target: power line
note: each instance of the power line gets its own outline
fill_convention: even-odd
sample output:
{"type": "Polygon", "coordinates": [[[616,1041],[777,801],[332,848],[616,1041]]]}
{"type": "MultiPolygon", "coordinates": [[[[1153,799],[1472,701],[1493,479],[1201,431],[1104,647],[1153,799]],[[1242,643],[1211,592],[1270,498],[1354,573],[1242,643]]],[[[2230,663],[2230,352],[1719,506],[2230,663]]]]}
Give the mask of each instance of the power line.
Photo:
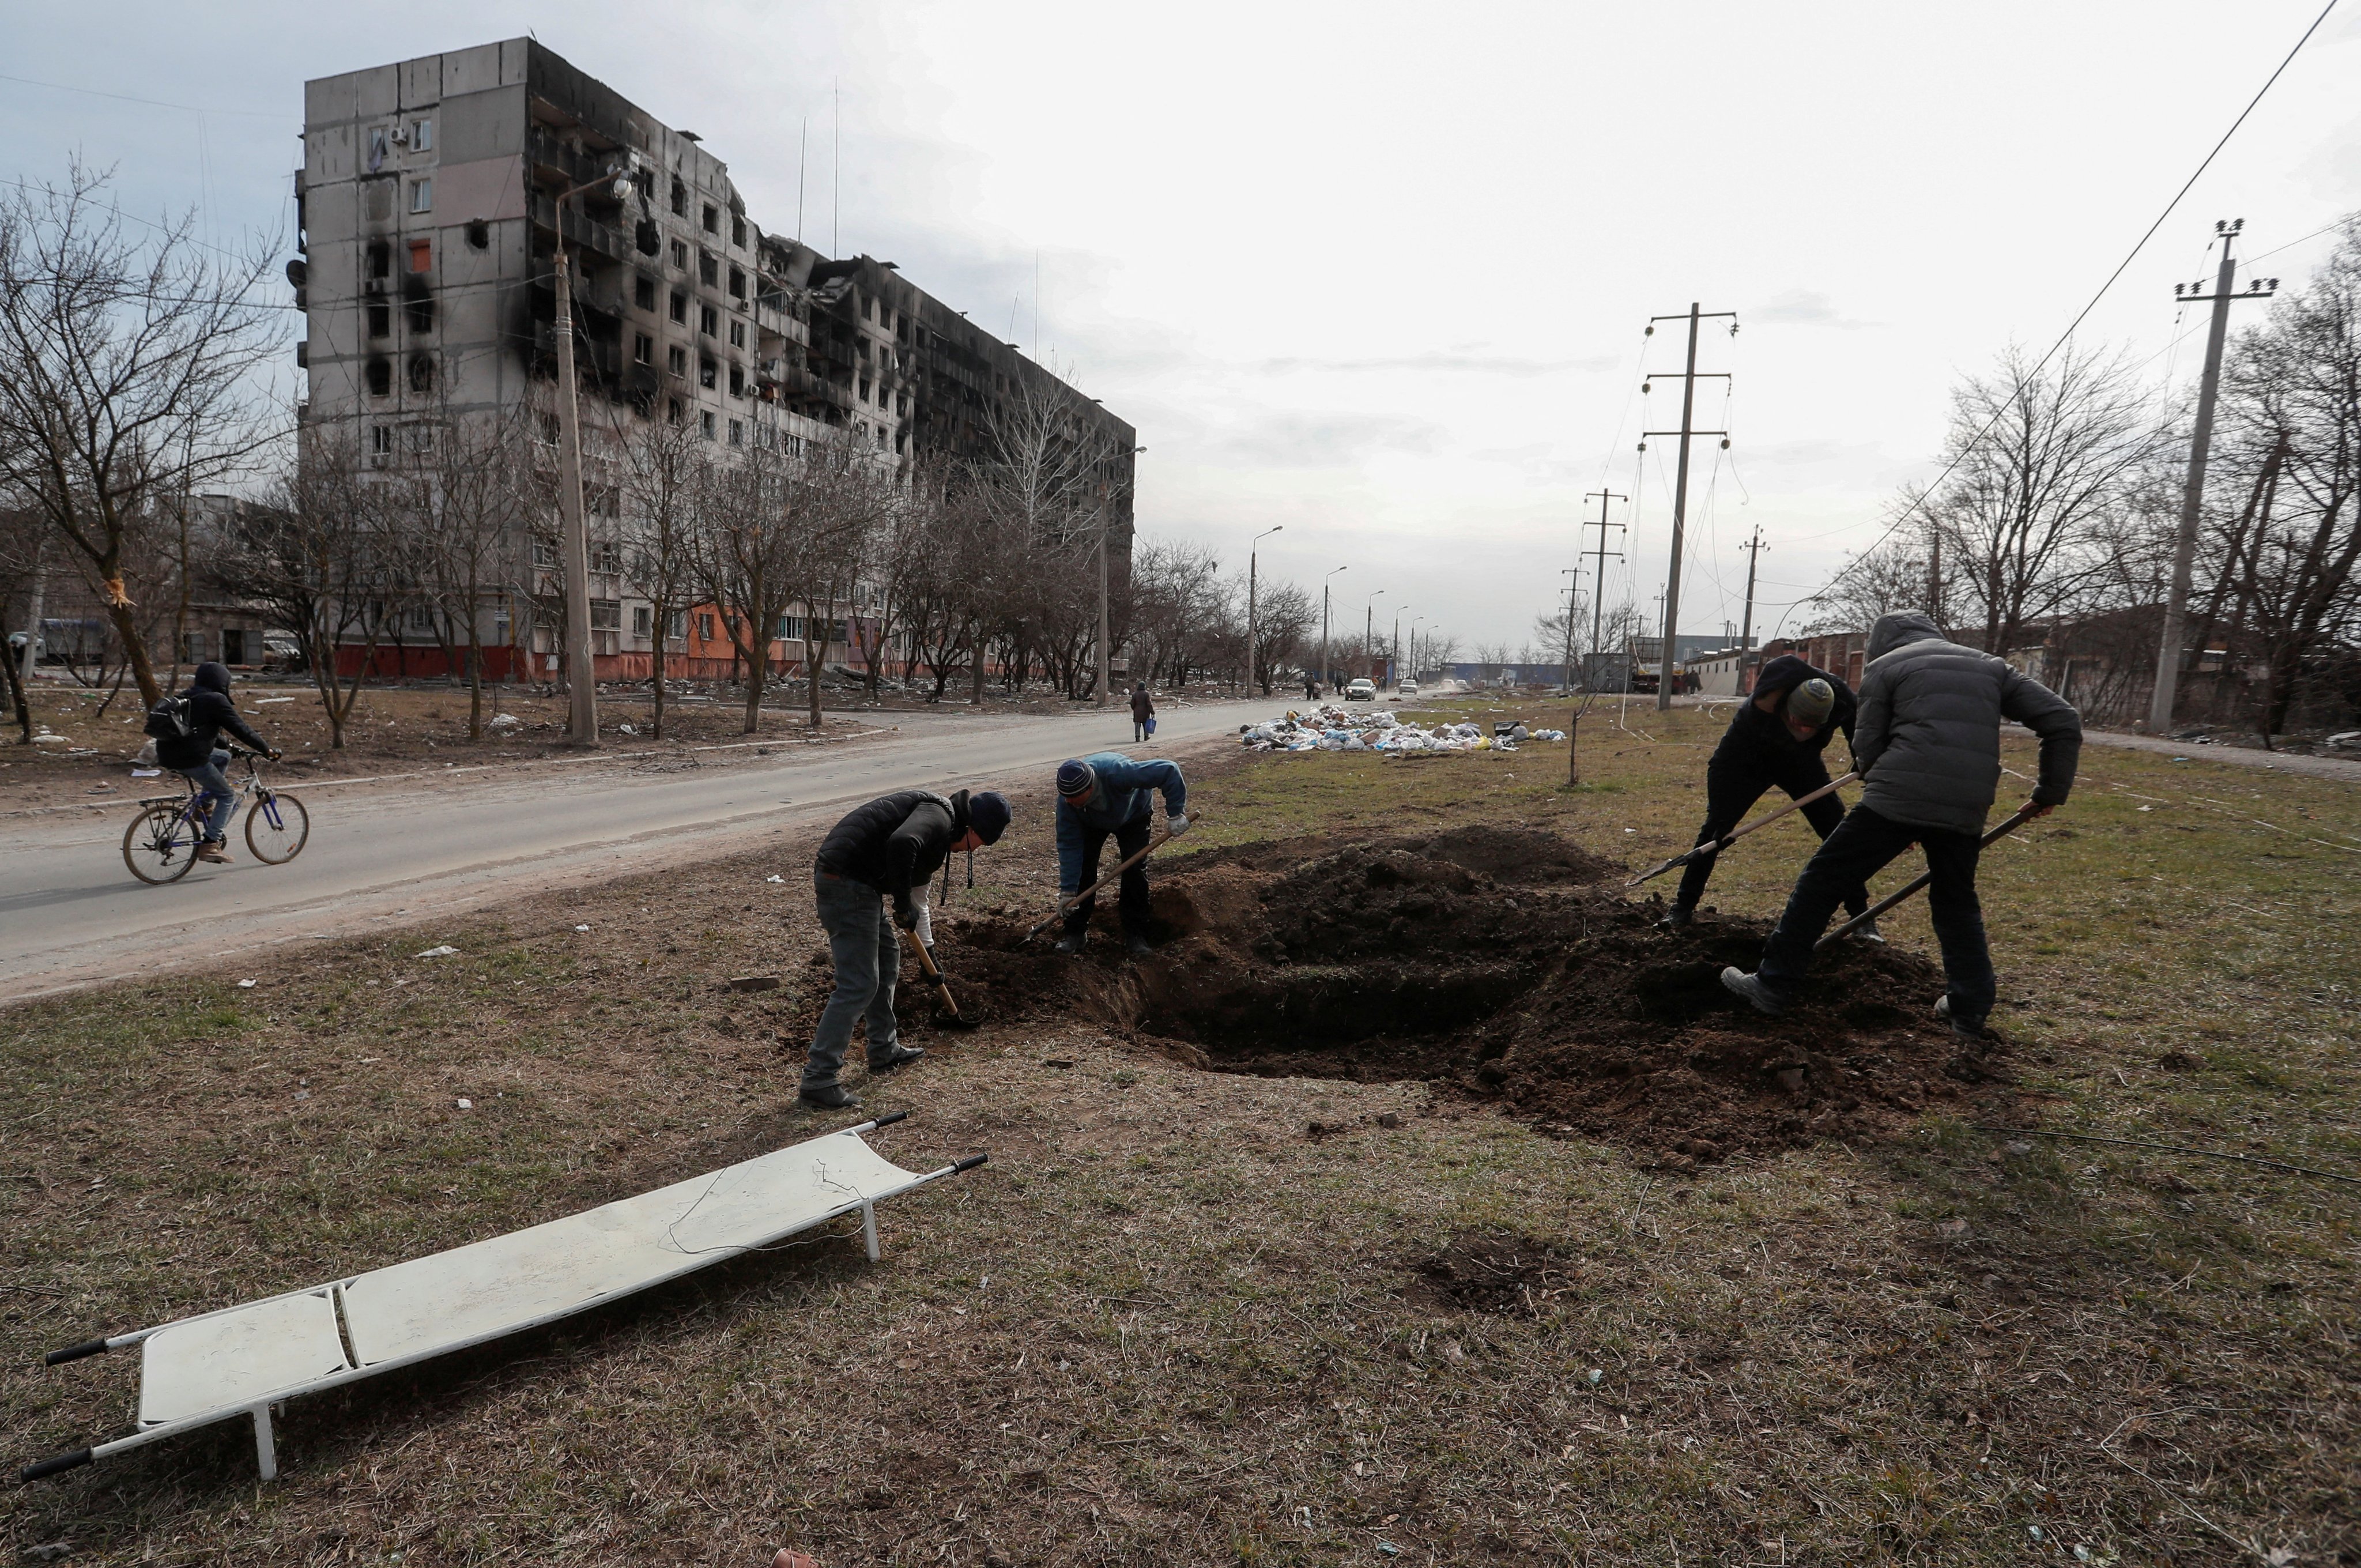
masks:
{"type": "MultiPolygon", "coordinates": [[[[2070,338],[2153,237],[2334,9],[2339,0],[2328,0],[2326,5],[2148,228],[2028,375],[2037,376],[2070,338]]],[[[1873,543],[1841,568],[1816,598],[1826,595],[1894,535],[1972,452],[2008,411],[2004,404],[1873,543]]]]}
{"type": "Polygon", "coordinates": [[[0,72],[0,80],[26,85],[203,115],[216,115],[283,120],[291,117],[284,112],[273,112],[214,108],[175,103],[7,74],[0,72]]]}

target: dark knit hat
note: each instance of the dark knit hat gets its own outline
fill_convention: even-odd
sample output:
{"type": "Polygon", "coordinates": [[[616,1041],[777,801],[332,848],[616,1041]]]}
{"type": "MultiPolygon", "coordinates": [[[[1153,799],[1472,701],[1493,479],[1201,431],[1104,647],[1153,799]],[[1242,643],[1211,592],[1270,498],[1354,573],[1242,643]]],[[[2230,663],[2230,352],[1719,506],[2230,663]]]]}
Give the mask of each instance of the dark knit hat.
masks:
{"type": "Polygon", "coordinates": [[[1797,722],[1817,729],[1827,721],[1835,706],[1835,694],[1828,681],[1815,677],[1802,682],[1789,693],[1785,705],[1786,714],[1797,722]]]}
{"type": "Polygon", "coordinates": [[[996,792],[986,791],[971,795],[968,805],[970,826],[986,846],[996,843],[1009,824],[1013,815],[1011,805],[1004,795],[996,792]]]}
{"type": "Polygon", "coordinates": [[[1096,772],[1089,763],[1077,760],[1068,760],[1060,764],[1056,776],[1056,787],[1060,798],[1072,799],[1093,793],[1097,783],[1096,772]]]}

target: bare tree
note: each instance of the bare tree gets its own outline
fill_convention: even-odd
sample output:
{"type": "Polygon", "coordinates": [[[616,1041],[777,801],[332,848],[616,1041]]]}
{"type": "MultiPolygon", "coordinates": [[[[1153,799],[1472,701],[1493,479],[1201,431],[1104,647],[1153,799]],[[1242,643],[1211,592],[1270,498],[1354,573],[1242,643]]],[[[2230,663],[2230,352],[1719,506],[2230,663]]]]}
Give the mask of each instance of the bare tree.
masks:
{"type": "Polygon", "coordinates": [[[1310,632],[1319,622],[1319,608],[1312,595],[1298,584],[1273,580],[1258,588],[1254,618],[1253,667],[1255,681],[1268,696],[1281,668],[1304,648],[1310,632]]]}
{"type": "Polygon", "coordinates": [[[717,480],[703,441],[686,422],[649,419],[621,443],[628,469],[624,488],[624,563],[627,577],[649,602],[652,617],[652,660],[653,735],[663,738],[666,664],[673,617],[685,615],[700,600],[697,546],[702,511],[717,480]]]}
{"type": "Polygon", "coordinates": [[[74,165],[64,186],[19,186],[0,200],[0,499],[41,516],[92,576],[144,701],[150,707],[163,697],[126,577],[137,532],[170,495],[187,495],[246,464],[280,429],[255,380],[283,343],[283,330],[259,291],[270,264],[266,248],[229,260],[203,254],[190,238],[192,215],[162,226],[154,240],[134,241],[104,193],[108,176],[74,165]]]}
{"type": "Polygon", "coordinates": [[[448,668],[464,665],[470,696],[469,738],[476,740],[483,735],[483,616],[507,579],[518,521],[533,500],[529,429],[522,418],[483,414],[454,414],[446,409],[434,424],[413,427],[430,433],[412,466],[387,484],[382,500],[398,504],[407,515],[407,528],[399,532],[404,577],[434,613],[448,668]]]}

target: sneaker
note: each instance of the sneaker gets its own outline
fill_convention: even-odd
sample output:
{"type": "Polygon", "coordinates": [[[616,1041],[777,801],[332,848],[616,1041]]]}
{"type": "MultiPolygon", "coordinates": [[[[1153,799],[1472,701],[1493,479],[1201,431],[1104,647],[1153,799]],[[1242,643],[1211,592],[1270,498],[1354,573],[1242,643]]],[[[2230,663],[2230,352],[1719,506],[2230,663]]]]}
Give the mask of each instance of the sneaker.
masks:
{"type": "Polygon", "coordinates": [[[1850,939],[1883,945],[1887,944],[1873,917],[1855,927],[1850,934],[1850,939]]]}
{"type": "Polygon", "coordinates": [[[1087,940],[1087,930],[1071,932],[1060,938],[1053,946],[1053,951],[1059,954],[1068,956],[1077,955],[1084,949],[1087,940]]]}
{"type": "Polygon", "coordinates": [[[226,853],[222,840],[203,840],[193,850],[194,859],[215,864],[234,863],[226,853]]]}
{"type": "Polygon", "coordinates": [[[1786,1002],[1757,974],[1748,972],[1732,966],[1724,969],[1720,977],[1724,988],[1745,1000],[1759,1012],[1773,1016],[1781,1014],[1786,1010],[1786,1002]]]}
{"type": "Polygon", "coordinates": [[[1137,932],[1126,932],[1125,942],[1127,954],[1136,959],[1149,956],[1154,953],[1155,948],[1146,936],[1137,932]]]}
{"type": "Polygon", "coordinates": [[[1970,1021],[1954,1015],[1949,996],[1947,992],[1935,1003],[1934,1014],[1948,1025],[1953,1036],[1960,1040],[1981,1043],[1988,1038],[1982,1019],[1970,1021]]]}
{"type": "Polygon", "coordinates": [[[805,1086],[799,1091],[798,1102],[800,1108],[816,1111],[836,1111],[861,1108],[862,1102],[843,1089],[839,1082],[818,1086],[805,1086]]]}
{"type": "Polygon", "coordinates": [[[869,1069],[873,1074],[889,1071],[924,1058],[927,1053],[924,1047],[909,1047],[897,1045],[890,1055],[882,1059],[872,1058],[869,1063],[869,1069]]]}
{"type": "Polygon", "coordinates": [[[1667,931],[1675,931],[1690,927],[1694,921],[1694,907],[1675,903],[1668,906],[1664,914],[1655,924],[1657,929],[1667,931]]]}

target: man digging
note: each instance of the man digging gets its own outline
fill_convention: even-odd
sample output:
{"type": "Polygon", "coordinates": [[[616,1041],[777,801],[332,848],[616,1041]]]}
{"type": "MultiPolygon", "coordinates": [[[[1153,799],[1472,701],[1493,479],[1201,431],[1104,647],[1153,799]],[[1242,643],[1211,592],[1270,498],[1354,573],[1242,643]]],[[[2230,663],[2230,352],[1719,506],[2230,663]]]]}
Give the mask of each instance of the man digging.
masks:
{"type": "Polygon", "coordinates": [[[920,897],[930,876],[952,854],[995,843],[1011,822],[1011,805],[997,792],[960,791],[947,797],[924,791],[906,791],[875,799],[845,816],[824,839],[816,858],[814,884],[818,917],[829,938],[835,984],[817,1027],[799,1090],[799,1104],[809,1110],[842,1110],[862,1103],[838,1081],[857,1018],[867,1017],[867,1062],[872,1074],[891,1070],[923,1058],[924,1049],[900,1046],[894,1000],[900,962],[899,929],[917,930],[922,912],[920,897]],[[889,921],[884,908],[888,898],[894,908],[889,921]]]}
{"type": "Polygon", "coordinates": [[[1996,657],[1945,641],[1934,621],[1921,613],[1901,612],[1880,617],[1872,628],[1853,740],[1855,767],[1865,782],[1861,801],[1830,833],[1802,872],[1754,974],[1730,966],[1720,976],[1725,986],[1764,1014],[1782,1014],[1807,970],[1817,941],[1839,901],[1916,841],[1924,848],[1930,878],[1929,912],[1940,946],[1948,988],[1935,1009],[1960,1038],[1981,1039],[1997,988],[1975,885],[1980,840],[2000,775],[1999,729],[2004,718],[2024,724],[2040,737],[2039,778],[2026,810],[2043,817],[2066,801],[2075,774],[2081,735],[2079,715],[2066,701],[1996,657]]]}
{"type": "MultiPolygon", "coordinates": [[[[1187,830],[1185,780],[1177,765],[1167,760],[1133,761],[1115,751],[1062,762],[1057,773],[1056,837],[1061,896],[1070,896],[1096,882],[1098,863],[1108,837],[1115,837],[1119,861],[1132,860],[1148,846],[1154,794],[1163,794],[1169,834],[1176,838],[1187,830]]],[[[1148,888],[1144,859],[1126,868],[1120,880],[1117,905],[1126,949],[1137,958],[1154,950],[1148,938],[1148,888]]],[[[1094,891],[1066,915],[1064,934],[1055,945],[1055,951],[1071,956],[1083,950],[1095,902],[1094,891]]]]}
{"type": "MultiPolygon", "coordinates": [[[[1695,843],[1701,848],[1727,836],[1767,790],[1776,785],[1796,800],[1826,787],[1831,782],[1821,755],[1839,729],[1854,742],[1857,699],[1842,680],[1790,653],[1770,661],[1760,673],[1752,698],[1740,707],[1709,762],[1707,773],[1708,816],[1695,843]]],[[[1675,931],[1690,925],[1719,856],[1698,856],[1688,861],[1675,899],[1659,926],[1675,931]]],[[[1823,841],[1844,817],[1843,806],[1830,793],[1801,807],[1802,815],[1823,841]]],[[[1859,916],[1867,909],[1866,890],[1857,883],[1843,892],[1848,914],[1859,916]]],[[[1856,937],[1883,941],[1873,921],[1856,927],[1856,937]]]]}

